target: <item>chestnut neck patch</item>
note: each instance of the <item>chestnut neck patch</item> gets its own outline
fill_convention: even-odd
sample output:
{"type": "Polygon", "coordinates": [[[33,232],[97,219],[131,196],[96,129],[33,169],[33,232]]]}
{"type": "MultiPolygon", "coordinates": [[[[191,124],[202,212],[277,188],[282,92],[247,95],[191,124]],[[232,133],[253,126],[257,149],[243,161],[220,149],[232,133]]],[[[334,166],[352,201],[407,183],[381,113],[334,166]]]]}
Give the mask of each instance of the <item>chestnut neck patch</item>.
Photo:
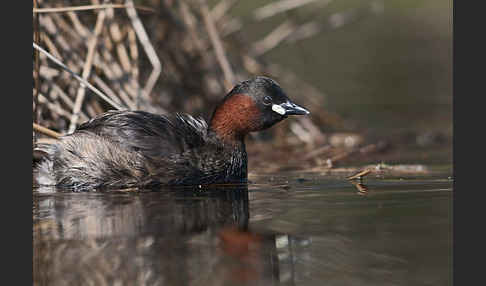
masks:
{"type": "Polygon", "coordinates": [[[210,127],[218,136],[224,140],[234,141],[237,140],[243,140],[244,136],[250,132],[258,129],[261,112],[256,105],[253,99],[249,95],[243,94],[235,94],[223,102],[215,111],[211,120],[210,127]]]}

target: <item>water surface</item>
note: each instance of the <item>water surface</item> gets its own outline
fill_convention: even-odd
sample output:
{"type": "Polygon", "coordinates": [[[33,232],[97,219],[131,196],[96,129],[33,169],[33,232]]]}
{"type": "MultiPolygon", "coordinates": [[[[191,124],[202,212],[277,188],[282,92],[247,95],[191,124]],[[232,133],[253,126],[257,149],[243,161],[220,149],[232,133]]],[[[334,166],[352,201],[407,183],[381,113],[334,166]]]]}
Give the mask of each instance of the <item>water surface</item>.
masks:
{"type": "Polygon", "coordinates": [[[360,187],[344,179],[306,174],[259,175],[249,186],[222,186],[208,190],[162,190],[154,192],[68,193],[57,192],[47,193],[34,192],[33,210],[34,280],[37,285],[452,285],[452,182],[447,175],[400,179],[366,179],[360,187]]]}

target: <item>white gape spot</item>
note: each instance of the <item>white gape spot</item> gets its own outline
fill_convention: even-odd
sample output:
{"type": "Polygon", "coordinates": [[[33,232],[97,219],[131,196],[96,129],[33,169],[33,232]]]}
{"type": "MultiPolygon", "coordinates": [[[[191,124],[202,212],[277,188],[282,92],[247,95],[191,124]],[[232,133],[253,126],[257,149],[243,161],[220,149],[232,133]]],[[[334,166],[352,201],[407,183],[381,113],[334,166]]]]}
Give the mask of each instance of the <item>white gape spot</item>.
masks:
{"type": "Polygon", "coordinates": [[[284,108],[279,105],[273,104],[272,106],[272,110],[277,113],[281,115],[285,115],[286,112],[284,108]]]}

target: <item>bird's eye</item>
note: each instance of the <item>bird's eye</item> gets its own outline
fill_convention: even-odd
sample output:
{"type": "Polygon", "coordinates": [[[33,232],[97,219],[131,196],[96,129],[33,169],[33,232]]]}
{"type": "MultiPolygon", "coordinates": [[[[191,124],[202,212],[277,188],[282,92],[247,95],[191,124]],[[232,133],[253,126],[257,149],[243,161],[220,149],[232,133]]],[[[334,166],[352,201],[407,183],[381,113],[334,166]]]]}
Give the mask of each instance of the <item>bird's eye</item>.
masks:
{"type": "Polygon", "coordinates": [[[263,103],[266,105],[268,105],[272,103],[272,98],[269,96],[265,96],[263,99],[263,103]]]}

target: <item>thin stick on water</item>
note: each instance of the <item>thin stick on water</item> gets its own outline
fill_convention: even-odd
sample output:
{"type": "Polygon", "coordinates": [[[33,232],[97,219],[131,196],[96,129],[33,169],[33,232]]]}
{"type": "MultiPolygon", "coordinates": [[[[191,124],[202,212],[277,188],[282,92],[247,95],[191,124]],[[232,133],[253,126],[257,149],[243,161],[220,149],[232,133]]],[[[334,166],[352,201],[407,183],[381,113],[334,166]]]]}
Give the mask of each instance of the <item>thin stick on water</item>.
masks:
{"type": "Polygon", "coordinates": [[[134,4],[132,0],[126,0],[126,10],[129,17],[132,23],[133,28],[135,31],[139,40],[147,55],[147,56],[153,67],[152,73],[150,75],[144,87],[142,95],[149,96],[154,86],[158,79],[162,69],[161,67],[161,63],[155,51],[141,22],[137,14],[134,4]]]}
{"type": "MultiPolygon", "coordinates": [[[[94,32],[88,45],[88,50],[85,63],[83,69],[82,76],[85,80],[89,77],[91,70],[95,53],[95,49],[98,42],[98,36],[100,35],[103,25],[106,14],[105,9],[99,12],[95,26],[94,32]]],[[[74,104],[73,111],[68,132],[70,133],[74,132],[79,118],[79,114],[85,97],[85,86],[81,85],[78,90],[74,104]]]]}
{"type": "Polygon", "coordinates": [[[33,129],[38,132],[49,136],[54,138],[58,139],[63,135],[57,132],[47,128],[35,123],[33,123],[33,129]]]}
{"type": "Polygon", "coordinates": [[[65,65],[60,61],[54,57],[48,52],[34,42],[33,43],[33,47],[38,50],[44,54],[51,60],[68,72],[75,78],[91,90],[101,98],[118,110],[126,110],[127,108],[119,105],[114,102],[95,87],[71,70],[65,65]]]}
{"type": "Polygon", "coordinates": [[[234,85],[235,81],[235,76],[230,64],[226,56],[221,40],[219,36],[213,20],[210,13],[209,8],[205,0],[200,0],[202,16],[210,39],[213,47],[215,51],[216,58],[223,71],[225,79],[225,88],[228,90],[234,85]]]}

